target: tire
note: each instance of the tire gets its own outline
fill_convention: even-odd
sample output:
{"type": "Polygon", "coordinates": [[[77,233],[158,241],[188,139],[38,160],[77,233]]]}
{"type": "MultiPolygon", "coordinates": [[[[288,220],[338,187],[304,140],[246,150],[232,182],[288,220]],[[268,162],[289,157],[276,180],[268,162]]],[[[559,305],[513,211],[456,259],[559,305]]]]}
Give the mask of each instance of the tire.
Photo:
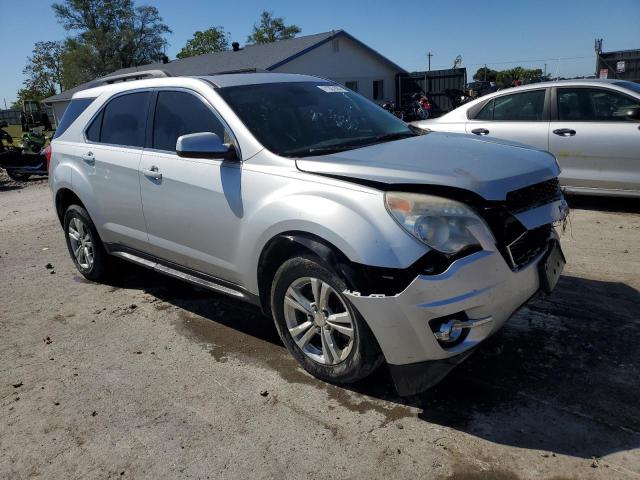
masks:
{"type": "Polygon", "coordinates": [[[328,268],[312,257],[295,257],[285,262],[277,271],[272,284],[271,295],[271,308],[278,333],[286,347],[303,368],[312,375],[328,382],[344,384],[352,383],[367,377],[381,365],[383,357],[377,342],[365,321],[342,293],[347,287],[344,281],[328,268]],[[351,335],[344,334],[350,330],[351,335]]]}
{"type": "Polygon", "coordinates": [[[32,176],[28,173],[18,173],[13,170],[6,170],[7,174],[12,180],[17,181],[26,181],[32,176]]]}
{"type": "Polygon", "coordinates": [[[95,227],[87,211],[82,207],[78,205],[71,205],[65,212],[63,224],[65,237],[69,253],[77,269],[83,276],[89,280],[98,282],[105,280],[108,276],[111,264],[111,259],[105,250],[95,227]],[[77,256],[75,252],[79,252],[77,256]]]}

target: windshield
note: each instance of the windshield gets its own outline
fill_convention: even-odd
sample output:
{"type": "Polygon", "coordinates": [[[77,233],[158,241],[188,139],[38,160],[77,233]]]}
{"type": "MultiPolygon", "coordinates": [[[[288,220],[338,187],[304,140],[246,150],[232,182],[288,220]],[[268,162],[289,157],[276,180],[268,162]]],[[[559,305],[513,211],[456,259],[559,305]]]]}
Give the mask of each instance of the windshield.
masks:
{"type": "Polygon", "coordinates": [[[325,82],[287,82],[226,87],[217,90],[254,135],[267,149],[281,156],[296,157],[327,154],[356,148],[376,143],[417,135],[403,122],[377,105],[341,86],[325,82]]]}

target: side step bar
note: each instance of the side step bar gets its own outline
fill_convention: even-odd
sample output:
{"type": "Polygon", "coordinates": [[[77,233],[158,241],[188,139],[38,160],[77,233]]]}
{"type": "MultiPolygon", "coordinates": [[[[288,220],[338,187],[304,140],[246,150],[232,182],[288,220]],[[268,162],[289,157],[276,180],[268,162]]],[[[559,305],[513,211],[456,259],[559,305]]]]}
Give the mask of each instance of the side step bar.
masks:
{"type": "Polygon", "coordinates": [[[208,289],[244,300],[251,301],[243,292],[233,289],[210,280],[204,279],[151,260],[146,259],[130,253],[121,251],[112,251],[112,255],[173,277],[208,289]]]}

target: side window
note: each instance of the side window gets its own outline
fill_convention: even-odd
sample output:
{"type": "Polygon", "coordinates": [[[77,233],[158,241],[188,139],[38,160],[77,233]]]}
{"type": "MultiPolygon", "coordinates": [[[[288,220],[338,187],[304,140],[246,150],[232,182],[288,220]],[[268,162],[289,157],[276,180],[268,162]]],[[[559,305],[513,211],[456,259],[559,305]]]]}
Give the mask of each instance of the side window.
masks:
{"type": "Polygon", "coordinates": [[[158,94],[155,112],[153,131],[153,140],[152,147],[156,149],[174,152],[178,137],[186,134],[204,132],[212,132],[217,134],[223,142],[227,142],[224,125],[210,109],[197,97],[189,93],[176,91],[160,91],[158,94]]]}
{"type": "Polygon", "coordinates": [[[474,119],[479,120],[493,120],[494,104],[494,100],[490,100],[487,104],[485,104],[475,117],[474,119]]]}
{"type": "Polygon", "coordinates": [[[493,116],[493,120],[502,121],[539,121],[543,120],[545,90],[534,90],[501,96],[494,99],[493,116]]]}
{"type": "Polygon", "coordinates": [[[100,134],[102,125],[102,121],[104,112],[103,108],[99,113],[94,119],[90,126],[86,131],[86,137],[88,141],[95,142],[100,142],[100,134]]]}
{"type": "Polygon", "coordinates": [[[55,139],[62,135],[69,127],[83,112],[93,102],[94,98],[82,98],[80,99],[73,99],[67,107],[57,128],[53,137],[55,139]]]}
{"type": "Polygon", "coordinates": [[[620,93],[604,89],[590,88],[560,88],[557,95],[558,107],[558,116],[560,121],[597,121],[601,122],[616,121],[629,121],[625,115],[628,110],[632,108],[640,108],[640,101],[634,99],[620,93]]]}
{"type": "MultiPolygon", "coordinates": [[[[102,113],[96,120],[101,119],[102,123],[99,135],[99,142],[104,143],[127,146],[140,147],[144,146],[145,131],[148,103],[151,92],[139,92],[119,96],[108,102],[102,113]]],[[[92,124],[90,128],[93,136],[98,127],[92,124]]]]}

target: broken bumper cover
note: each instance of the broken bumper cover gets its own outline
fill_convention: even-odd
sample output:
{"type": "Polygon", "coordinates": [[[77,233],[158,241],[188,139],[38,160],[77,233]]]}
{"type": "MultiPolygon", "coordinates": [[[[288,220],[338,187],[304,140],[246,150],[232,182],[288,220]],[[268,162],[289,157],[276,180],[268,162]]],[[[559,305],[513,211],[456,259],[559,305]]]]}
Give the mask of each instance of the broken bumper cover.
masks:
{"type": "MultiPolygon", "coordinates": [[[[472,352],[474,348],[498,330],[512,314],[540,289],[539,265],[546,253],[539,255],[525,267],[515,271],[509,267],[499,252],[484,250],[455,261],[444,273],[436,275],[418,275],[403,292],[393,296],[377,295],[363,296],[355,292],[345,292],[347,297],[361,314],[373,332],[389,365],[398,393],[405,395],[416,393],[432,386],[472,352]],[[451,316],[467,319],[475,328],[468,328],[462,341],[450,347],[442,347],[428,323],[432,320],[451,316]],[[422,371],[425,378],[418,379],[417,374],[422,371]]],[[[552,240],[557,238],[554,231],[552,240]]]]}

